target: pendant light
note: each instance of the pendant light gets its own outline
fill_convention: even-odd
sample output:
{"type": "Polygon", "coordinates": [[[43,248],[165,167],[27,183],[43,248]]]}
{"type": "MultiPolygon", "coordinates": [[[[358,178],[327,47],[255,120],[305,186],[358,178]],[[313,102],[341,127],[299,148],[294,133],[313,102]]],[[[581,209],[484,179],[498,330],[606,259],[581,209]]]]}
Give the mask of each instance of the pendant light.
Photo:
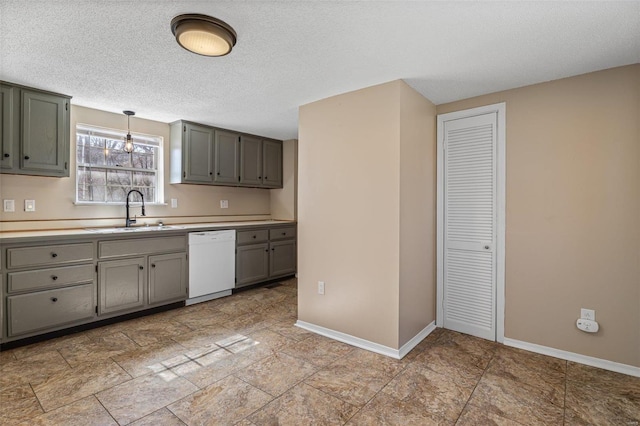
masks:
{"type": "Polygon", "coordinates": [[[126,137],[124,139],[125,144],[123,148],[125,152],[130,153],[132,152],[134,147],[132,137],[130,131],[130,117],[136,114],[132,111],[126,110],[122,112],[128,117],[127,120],[127,129],[128,129],[126,137]]]}
{"type": "Polygon", "coordinates": [[[237,37],[236,33],[231,26],[220,20],[206,15],[196,14],[185,14],[174,17],[171,23],[171,29],[179,45],[185,49],[197,54],[205,56],[223,56],[229,54],[236,42],[237,37]]]}

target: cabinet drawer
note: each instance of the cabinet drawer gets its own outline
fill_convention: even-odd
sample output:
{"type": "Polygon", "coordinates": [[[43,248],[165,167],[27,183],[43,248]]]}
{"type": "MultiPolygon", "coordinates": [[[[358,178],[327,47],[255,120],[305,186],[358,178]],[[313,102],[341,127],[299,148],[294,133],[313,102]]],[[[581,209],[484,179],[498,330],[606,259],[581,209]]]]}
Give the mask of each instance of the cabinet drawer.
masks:
{"type": "Polygon", "coordinates": [[[79,243],[77,244],[53,245],[31,247],[13,248],[7,249],[7,260],[8,268],[15,268],[33,266],[50,265],[70,263],[85,261],[91,261],[93,258],[93,243],[79,243]]]}
{"type": "Polygon", "coordinates": [[[237,231],[237,243],[238,245],[242,244],[263,242],[267,240],[269,236],[269,232],[266,228],[261,230],[255,230],[237,231]]]}
{"type": "Polygon", "coordinates": [[[10,293],[36,289],[80,283],[93,281],[95,274],[95,267],[91,264],[83,265],[45,269],[21,272],[8,273],[8,292],[10,293]]]}
{"type": "Polygon", "coordinates": [[[99,258],[103,259],[106,258],[159,253],[177,251],[186,251],[186,236],[177,236],[173,237],[156,237],[106,241],[100,241],[98,248],[99,258]]]}
{"type": "Polygon", "coordinates": [[[296,226],[288,226],[284,227],[274,228],[269,230],[269,240],[275,240],[291,238],[296,238],[296,226]]]}
{"type": "Polygon", "coordinates": [[[92,318],[95,314],[95,284],[85,284],[76,286],[7,297],[8,331],[8,336],[14,336],[48,329],[92,318]]]}

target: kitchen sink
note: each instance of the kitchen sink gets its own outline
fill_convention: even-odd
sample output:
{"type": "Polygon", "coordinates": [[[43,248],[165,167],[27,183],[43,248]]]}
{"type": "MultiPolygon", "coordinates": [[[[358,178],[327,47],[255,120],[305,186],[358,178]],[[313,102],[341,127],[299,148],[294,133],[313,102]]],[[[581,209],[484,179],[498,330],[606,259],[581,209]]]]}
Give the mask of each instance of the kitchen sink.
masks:
{"type": "Polygon", "coordinates": [[[123,227],[101,228],[86,228],[86,231],[97,233],[125,233],[144,232],[161,231],[168,230],[185,229],[185,226],[177,226],[168,225],[164,226],[141,226],[123,227]]]}

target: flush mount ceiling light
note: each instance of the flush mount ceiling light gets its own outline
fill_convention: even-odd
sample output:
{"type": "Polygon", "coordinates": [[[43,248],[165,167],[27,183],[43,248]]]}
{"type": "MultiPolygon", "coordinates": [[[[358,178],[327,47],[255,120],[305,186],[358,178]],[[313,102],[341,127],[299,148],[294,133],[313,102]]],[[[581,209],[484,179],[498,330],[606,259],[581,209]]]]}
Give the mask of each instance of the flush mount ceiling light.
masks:
{"type": "Polygon", "coordinates": [[[135,113],[134,111],[124,110],[123,114],[127,115],[127,130],[128,128],[127,134],[124,140],[125,144],[123,148],[125,152],[130,153],[132,152],[134,147],[132,137],[130,133],[130,117],[136,114],[135,113]]]}
{"type": "Polygon", "coordinates": [[[237,36],[233,28],[224,22],[215,18],[209,16],[197,14],[185,14],[174,17],[171,23],[171,28],[178,44],[187,50],[200,55],[209,56],[223,56],[229,53],[235,44],[237,36]]]}

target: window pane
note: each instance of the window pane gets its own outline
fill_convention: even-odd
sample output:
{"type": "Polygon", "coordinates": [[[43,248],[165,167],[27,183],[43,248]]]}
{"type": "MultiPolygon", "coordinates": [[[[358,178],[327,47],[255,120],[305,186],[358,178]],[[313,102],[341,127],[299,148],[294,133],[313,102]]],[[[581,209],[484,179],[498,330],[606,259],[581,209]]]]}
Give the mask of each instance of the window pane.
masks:
{"type": "Polygon", "coordinates": [[[89,184],[92,185],[99,185],[103,186],[106,185],[106,171],[103,169],[96,169],[98,170],[86,168],[88,169],[86,170],[90,170],[89,179],[89,184]]]}
{"type": "Polygon", "coordinates": [[[108,202],[126,202],[126,195],[129,189],[128,187],[116,186],[107,186],[106,191],[107,189],[106,200],[108,202]]]}
{"type": "Polygon", "coordinates": [[[134,152],[132,156],[132,166],[136,168],[147,169],[154,169],[155,167],[153,155],[143,154],[138,154],[134,152]]]}
{"type": "Polygon", "coordinates": [[[94,165],[104,165],[105,163],[105,152],[104,148],[93,148],[89,150],[88,151],[88,160],[86,160],[86,163],[94,165]]]}
{"type": "Polygon", "coordinates": [[[107,165],[114,166],[122,166],[129,167],[130,158],[130,154],[118,149],[112,149],[109,153],[107,160],[107,165]]]}
{"type": "Polygon", "coordinates": [[[133,185],[137,187],[138,186],[146,187],[155,186],[156,177],[155,173],[133,172],[133,185]]]}
{"type": "MultiPolygon", "coordinates": [[[[136,187],[137,190],[141,191],[144,195],[145,202],[152,202],[149,200],[154,200],[155,198],[155,193],[154,188],[148,187],[136,187]]],[[[139,195],[136,195],[135,199],[139,201],[139,195]]],[[[133,198],[133,193],[132,196],[133,198]]]]}
{"type": "Polygon", "coordinates": [[[124,186],[131,186],[131,172],[127,171],[113,170],[107,170],[107,185],[124,186]]]}
{"type": "Polygon", "coordinates": [[[105,194],[106,190],[104,186],[90,186],[88,189],[88,197],[87,201],[94,201],[101,202],[105,201],[105,194]]]}
{"type": "Polygon", "coordinates": [[[104,149],[105,147],[105,140],[106,139],[93,136],[90,136],[90,145],[91,147],[100,148],[104,149]]]}

